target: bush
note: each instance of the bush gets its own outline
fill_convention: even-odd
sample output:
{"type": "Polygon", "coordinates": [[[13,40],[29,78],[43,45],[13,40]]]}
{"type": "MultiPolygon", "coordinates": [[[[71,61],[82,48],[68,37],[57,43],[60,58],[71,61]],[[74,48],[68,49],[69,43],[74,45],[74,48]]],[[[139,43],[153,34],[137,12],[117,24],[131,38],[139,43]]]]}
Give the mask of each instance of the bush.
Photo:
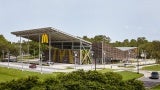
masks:
{"type": "Polygon", "coordinates": [[[96,71],[89,71],[85,73],[87,74],[86,75],[84,79],[84,80],[91,81],[99,82],[100,83],[104,83],[105,85],[106,81],[106,78],[104,74],[96,71]]]}
{"type": "Polygon", "coordinates": [[[118,85],[122,80],[122,76],[119,74],[111,72],[106,72],[108,73],[104,73],[104,74],[106,78],[106,82],[109,84],[114,85],[118,85]]]}
{"type": "Polygon", "coordinates": [[[134,79],[126,81],[126,84],[132,88],[132,90],[145,90],[145,89],[142,82],[134,79]]]}
{"type": "Polygon", "coordinates": [[[29,76],[28,78],[24,78],[16,80],[13,80],[9,82],[3,83],[0,84],[0,90],[7,90],[5,89],[10,90],[28,90],[32,88],[33,86],[37,85],[38,81],[38,77],[34,76],[29,76]]]}

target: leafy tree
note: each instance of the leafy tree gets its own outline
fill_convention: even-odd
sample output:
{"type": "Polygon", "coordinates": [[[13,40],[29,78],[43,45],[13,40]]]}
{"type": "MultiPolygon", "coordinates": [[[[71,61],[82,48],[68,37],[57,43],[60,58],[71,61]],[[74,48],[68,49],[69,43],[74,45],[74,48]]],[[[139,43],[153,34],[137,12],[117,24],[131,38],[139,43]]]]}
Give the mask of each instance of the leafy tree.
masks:
{"type": "Polygon", "coordinates": [[[153,41],[152,44],[153,44],[152,47],[152,56],[156,59],[159,64],[160,62],[160,41],[153,41]]]}
{"type": "Polygon", "coordinates": [[[12,55],[17,57],[20,53],[19,54],[19,49],[20,49],[18,44],[14,43],[12,43],[10,49],[9,48],[11,55],[12,53],[12,55]]]}
{"type": "Polygon", "coordinates": [[[122,46],[129,46],[129,40],[127,39],[126,38],[123,42],[124,45],[122,46]]]}
{"type": "Polygon", "coordinates": [[[108,37],[104,35],[98,35],[94,36],[94,38],[88,38],[87,36],[83,36],[83,39],[91,42],[100,42],[104,41],[105,43],[109,43],[111,41],[110,37],[108,37]]]}
{"type": "Polygon", "coordinates": [[[1,58],[2,56],[2,52],[3,50],[5,55],[9,50],[9,48],[10,42],[5,39],[3,35],[0,35],[0,51],[1,49],[0,54],[1,58]]]}
{"type": "Polygon", "coordinates": [[[137,41],[135,39],[131,39],[130,42],[130,46],[133,47],[137,46],[137,41]]]}
{"type": "Polygon", "coordinates": [[[148,42],[148,39],[147,41],[145,37],[139,37],[138,36],[137,41],[138,46],[144,44],[148,42]]]}
{"type": "Polygon", "coordinates": [[[103,41],[107,43],[109,43],[111,41],[110,37],[108,37],[104,35],[96,35],[94,38],[94,42],[99,42],[103,41]]]}

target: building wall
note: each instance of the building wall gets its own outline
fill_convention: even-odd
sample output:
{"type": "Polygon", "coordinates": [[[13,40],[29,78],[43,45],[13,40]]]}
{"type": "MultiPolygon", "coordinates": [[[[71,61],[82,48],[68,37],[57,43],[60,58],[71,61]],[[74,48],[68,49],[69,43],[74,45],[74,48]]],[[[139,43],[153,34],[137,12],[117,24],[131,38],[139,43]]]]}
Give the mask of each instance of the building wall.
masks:
{"type": "Polygon", "coordinates": [[[100,63],[102,61],[102,57],[107,63],[107,61],[116,60],[127,60],[131,58],[136,58],[137,54],[136,56],[136,48],[125,51],[119,49],[108,44],[103,43],[102,45],[102,42],[98,42],[100,43],[94,43],[92,44],[92,48],[94,52],[94,56],[99,60],[100,63]],[[103,53],[103,57],[102,55],[103,53]]]}

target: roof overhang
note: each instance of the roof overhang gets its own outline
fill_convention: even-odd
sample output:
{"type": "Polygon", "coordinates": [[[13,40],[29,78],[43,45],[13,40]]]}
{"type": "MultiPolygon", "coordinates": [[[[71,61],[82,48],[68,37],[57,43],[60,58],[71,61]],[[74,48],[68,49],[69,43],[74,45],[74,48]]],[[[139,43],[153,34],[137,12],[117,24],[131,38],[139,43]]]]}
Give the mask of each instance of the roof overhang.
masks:
{"type": "Polygon", "coordinates": [[[21,37],[35,41],[39,42],[39,38],[42,34],[46,33],[46,34],[50,35],[51,42],[82,42],[86,44],[91,45],[92,43],[87,41],[80,38],[67,33],[61,31],[57,29],[51,27],[48,27],[44,28],[40,28],[27,30],[12,32],[10,33],[19,37],[21,37]]]}
{"type": "Polygon", "coordinates": [[[138,48],[136,47],[117,47],[115,48],[119,49],[123,51],[126,51],[138,48]]]}

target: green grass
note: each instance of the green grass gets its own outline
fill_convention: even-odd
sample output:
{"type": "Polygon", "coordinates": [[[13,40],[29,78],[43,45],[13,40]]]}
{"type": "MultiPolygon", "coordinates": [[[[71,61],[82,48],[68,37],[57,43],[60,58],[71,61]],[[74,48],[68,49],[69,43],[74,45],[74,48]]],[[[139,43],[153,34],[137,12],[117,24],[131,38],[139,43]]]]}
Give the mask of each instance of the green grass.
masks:
{"type": "MultiPolygon", "coordinates": [[[[143,74],[137,74],[136,72],[126,71],[122,71],[118,72],[115,73],[117,73],[121,75],[122,75],[123,80],[126,80],[135,79],[139,78],[143,76],[143,74]]],[[[98,71],[104,73],[109,72],[113,72],[113,69],[101,69],[103,70],[100,70],[98,71]]]]}
{"type": "Polygon", "coordinates": [[[160,71],[160,65],[155,65],[151,66],[147,66],[142,68],[142,70],[146,70],[153,71],[160,71]]]}
{"type": "Polygon", "coordinates": [[[116,72],[121,75],[122,75],[124,81],[125,80],[136,79],[142,77],[144,75],[142,74],[138,74],[135,72],[126,71],[122,71],[120,72],[116,72]]]}
{"type": "Polygon", "coordinates": [[[160,90],[160,85],[158,85],[154,87],[149,90],[160,90]]]}
{"type": "MultiPolygon", "coordinates": [[[[11,80],[15,79],[24,78],[30,76],[37,76],[41,79],[39,80],[43,80],[50,77],[54,77],[62,73],[57,73],[45,74],[41,74],[37,72],[22,71],[20,70],[9,68],[9,69],[4,67],[0,67],[0,82],[10,81],[11,80]]],[[[121,75],[122,75],[123,79],[123,80],[127,80],[135,78],[138,78],[144,75],[140,74],[139,74],[132,72],[127,71],[123,71],[121,72],[116,72],[121,75]]],[[[103,73],[107,72],[111,72],[114,70],[110,69],[101,69],[103,70],[98,70],[98,71],[103,73]]]]}
{"type": "Polygon", "coordinates": [[[68,67],[70,66],[66,67],[66,69],[75,69],[72,67],[68,67]]]}
{"type": "Polygon", "coordinates": [[[124,68],[135,68],[135,66],[127,66],[124,68]]]}
{"type": "Polygon", "coordinates": [[[13,69],[9,68],[9,69],[4,67],[0,67],[0,82],[10,81],[10,80],[22,78],[30,76],[37,76],[42,80],[49,77],[53,77],[59,74],[59,73],[45,74],[41,74],[37,72],[22,71],[21,70],[13,69]]]}
{"type": "Polygon", "coordinates": [[[106,69],[97,70],[100,72],[104,73],[109,72],[113,72],[114,70],[113,69],[109,69],[105,68],[106,69]]]}

